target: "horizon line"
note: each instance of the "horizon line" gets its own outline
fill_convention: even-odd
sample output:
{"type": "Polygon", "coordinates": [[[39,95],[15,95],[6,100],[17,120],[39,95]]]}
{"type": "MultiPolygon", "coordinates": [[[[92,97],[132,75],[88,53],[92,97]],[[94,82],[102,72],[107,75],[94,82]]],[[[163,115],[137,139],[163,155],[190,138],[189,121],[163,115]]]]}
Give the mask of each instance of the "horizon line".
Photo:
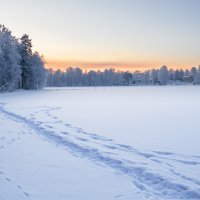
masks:
{"type": "Polygon", "coordinates": [[[120,63],[107,62],[97,63],[89,63],[79,62],[70,64],[67,62],[61,61],[57,61],[59,62],[55,62],[45,63],[45,68],[48,69],[52,69],[55,71],[59,70],[64,71],[68,68],[79,68],[84,71],[92,71],[90,70],[97,71],[103,71],[107,69],[114,69],[117,71],[128,71],[132,72],[137,71],[146,71],[154,69],[159,69],[163,66],[167,66],[168,69],[179,70],[188,70],[192,68],[193,67],[199,67],[200,65],[196,64],[197,65],[193,65],[177,66],[173,66],[166,64],[158,64],[153,66],[151,65],[142,65],[130,64],[124,63],[126,64],[120,63]]]}

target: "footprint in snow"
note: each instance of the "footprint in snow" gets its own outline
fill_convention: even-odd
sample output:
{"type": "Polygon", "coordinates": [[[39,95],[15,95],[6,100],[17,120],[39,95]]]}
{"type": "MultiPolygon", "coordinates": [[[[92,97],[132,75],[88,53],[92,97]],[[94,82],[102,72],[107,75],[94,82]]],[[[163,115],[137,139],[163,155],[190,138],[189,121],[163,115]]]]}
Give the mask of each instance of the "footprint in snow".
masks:
{"type": "Polygon", "coordinates": [[[86,134],[89,135],[93,138],[91,139],[102,141],[106,141],[104,142],[109,141],[113,141],[111,139],[107,139],[96,135],[94,134],[86,134]]]}
{"type": "Polygon", "coordinates": [[[161,155],[167,155],[165,156],[169,155],[173,155],[175,153],[170,152],[166,152],[158,151],[152,151],[155,153],[161,155]]]}
{"type": "Polygon", "coordinates": [[[69,133],[61,131],[60,133],[66,135],[70,134],[69,133]]]}
{"type": "Polygon", "coordinates": [[[109,145],[102,145],[105,146],[106,148],[113,149],[117,149],[117,147],[109,145]]]}
{"type": "MultiPolygon", "coordinates": [[[[26,197],[30,197],[30,194],[27,192],[23,192],[23,195],[26,197]]],[[[21,185],[17,185],[16,187],[21,190],[23,190],[23,187],[21,185]]]]}
{"type": "Polygon", "coordinates": [[[77,140],[85,142],[88,141],[87,139],[79,137],[76,137],[77,140]]]}
{"type": "Polygon", "coordinates": [[[199,165],[200,163],[195,161],[191,161],[183,160],[173,159],[174,161],[182,163],[188,165],[199,165]]]}
{"type": "Polygon", "coordinates": [[[121,147],[127,150],[133,150],[133,148],[131,146],[123,144],[117,144],[117,146],[121,147]]]}
{"type": "Polygon", "coordinates": [[[54,127],[50,125],[47,125],[45,126],[52,129],[54,127]]]}
{"type": "Polygon", "coordinates": [[[152,161],[158,163],[162,163],[162,161],[155,159],[151,159],[152,161]]]}
{"type": "Polygon", "coordinates": [[[115,199],[125,196],[121,194],[122,195],[118,195],[114,196],[115,199]]]}
{"type": "Polygon", "coordinates": [[[153,154],[145,153],[139,153],[137,154],[146,158],[151,158],[155,156],[153,154]]]}
{"type": "Polygon", "coordinates": [[[18,190],[19,189],[23,189],[23,187],[19,185],[17,185],[18,190]]]}
{"type": "Polygon", "coordinates": [[[73,127],[69,124],[63,124],[67,127],[73,127]]]}
{"type": "Polygon", "coordinates": [[[25,192],[23,192],[23,193],[25,197],[30,197],[29,193],[25,192]]]}
{"type": "Polygon", "coordinates": [[[9,182],[12,180],[6,177],[5,180],[9,182]]]}

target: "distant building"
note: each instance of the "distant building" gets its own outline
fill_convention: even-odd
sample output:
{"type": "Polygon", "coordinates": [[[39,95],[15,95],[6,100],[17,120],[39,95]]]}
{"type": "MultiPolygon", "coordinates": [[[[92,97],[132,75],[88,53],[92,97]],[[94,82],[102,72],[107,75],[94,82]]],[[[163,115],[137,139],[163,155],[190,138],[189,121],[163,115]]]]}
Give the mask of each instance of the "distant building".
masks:
{"type": "Polygon", "coordinates": [[[200,65],[196,72],[193,84],[196,85],[200,85],[200,65]]]}
{"type": "Polygon", "coordinates": [[[182,77],[182,81],[185,82],[192,83],[194,81],[192,76],[188,75],[189,76],[184,76],[182,77]]]}

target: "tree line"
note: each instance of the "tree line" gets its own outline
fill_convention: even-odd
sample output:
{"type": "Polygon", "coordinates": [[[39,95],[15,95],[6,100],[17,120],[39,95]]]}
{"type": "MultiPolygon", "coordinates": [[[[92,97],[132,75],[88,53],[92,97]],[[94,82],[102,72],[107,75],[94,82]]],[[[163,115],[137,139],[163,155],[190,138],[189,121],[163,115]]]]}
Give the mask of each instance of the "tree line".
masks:
{"type": "Polygon", "coordinates": [[[45,63],[43,57],[37,52],[32,52],[32,44],[31,40],[27,34],[25,34],[19,39],[13,36],[11,31],[3,25],[0,25],[0,91],[12,91],[16,89],[23,89],[27,90],[32,89],[39,89],[44,87],[46,83],[46,76],[47,74],[44,65],[45,63]]]}
{"type": "Polygon", "coordinates": [[[168,69],[167,66],[163,66],[159,69],[147,70],[143,72],[139,71],[136,71],[132,73],[128,71],[122,72],[124,71],[117,71],[114,69],[106,69],[102,72],[103,71],[97,71],[91,70],[87,72],[83,72],[81,68],[73,68],[71,67],[67,68],[65,72],[58,70],[54,71],[53,69],[49,69],[48,71],[47,86],[50,87],[78,86],[116,86],[139,85],[156,85],[179,84],[187,83],[196,84],[200,84],[200,67],[192,67],[189,71],[188,69],[184,70],[180,69],[175,70],[173,69],[168,69]]]}
{"type": "Polygon", "coordinates": [[[200,84],[200,67],[192,67],[189,71],[188,69],[184,70],[180,69],[175,70],[170,68],[169,70],[167,66],[163,66],[159,69],[147,70],[143,72],[139,71],[132,72],[126,71],[117,71],[112,68],[101,71],[96,71],[92,70],[84,72],[79,68],[67,68],[65,72],[59,70],[55,71],[51,69],[46,70],[44,67],[45,62],[42,56],[37,52],[32,52],[32,44],[31,40],[27,34],[18,39],[12,35],[12,32],[3,25],[0,25],[0,91],[12,91],[16,89],[23,89],[27,90],[34,89],[40,89],[46,86],[50,87],[75,86],[116,86],[139,85],[156,85],[179,84],[186,82],[193,84],[200,84]]]}

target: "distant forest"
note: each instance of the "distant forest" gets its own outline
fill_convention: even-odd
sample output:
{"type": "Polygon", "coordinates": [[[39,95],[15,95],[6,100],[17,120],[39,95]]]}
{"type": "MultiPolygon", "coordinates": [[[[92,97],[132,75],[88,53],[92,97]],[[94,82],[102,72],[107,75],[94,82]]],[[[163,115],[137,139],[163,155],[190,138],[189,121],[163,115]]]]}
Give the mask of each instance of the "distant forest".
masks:
{"type": "Polygon", "coordinates": [[[32,44],[31,40],[28,35],[24,34],[20,39],[18,39],[12,35],[11,31],[4,26],[5,25],[0,25],[0,91],[12,91],[18,89],[24,89],[28,90],[33,89],[39,89],[44,87],[46,83],[46,71],[44,67],[45,62],[38,52],[32,52],[32,44]]]}
{"type": "Polygon", "coordinates": [[[27,34],[18,39],[12,35],[11,31],[3,25],[0,25],[0,91],[12,91],[18,89],[23,89],[27,90],[36,89],[41,89],[46,86],[51,87],[80,86],[118,86],[141,85],[165,85],[169,84],[173,85],[184,84],[193,84],[195,85],[200,84],[200,67],[193,67],[189,70],[184,70],[180,69],[178,70],[168,69],[167,66],[163,66],[159,69],[148,70],[143,72],[139,71],[132,72],[126,71],[117,71],[111,68],[103,71],[97,71],[91,70],[87,72],[83,72],[81,68],[67,68],[65,72],[59,70],[55,71],[51,69],[45,69],[45,63],[43,57],[37,52],[32,52],[32,44],[31,40],[27,34]]]}
{"type": "Polygon", "coordinates": [[[67,68],[65,72],[63,72],[60,70],[54,71],[51,69],[48,70],[47,86],[50,87],[78,86],[118,86],[141,85],[166,85],[170,84],[172,85],[189,84],[193,84],[195,85],[200,84],[200,67],[193,67],[189,70],[184,70],[180,69],[178,70],[169,69],[165,66],[163,66],[159,69],[155,69],[149,70],[143,72],[139,71],[136,71],[132,73],[127,71],[125,72],[121,71],[117,71],[114,69],[107,69],[102,72],[98,71],[91,70],[87,72],[83,72],[80,68],[67,68]]]}

